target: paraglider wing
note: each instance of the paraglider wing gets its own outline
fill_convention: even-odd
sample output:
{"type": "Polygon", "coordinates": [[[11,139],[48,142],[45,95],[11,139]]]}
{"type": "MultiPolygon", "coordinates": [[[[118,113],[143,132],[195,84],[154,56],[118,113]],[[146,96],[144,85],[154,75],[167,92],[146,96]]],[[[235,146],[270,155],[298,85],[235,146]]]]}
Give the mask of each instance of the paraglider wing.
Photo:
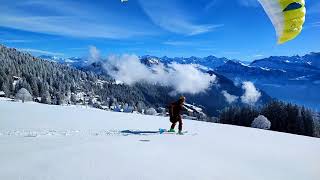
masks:
{"type": "Polygon", "coordinates": [[[302,30],[304,22],[305,22],[305,17],[306,13],[305,2],[304,0],[258,0],[263,7],[273,24],[275,28],[277,35],[278,39],[278,43],[281,44],[291,40],[298,36],[302,30]]]}

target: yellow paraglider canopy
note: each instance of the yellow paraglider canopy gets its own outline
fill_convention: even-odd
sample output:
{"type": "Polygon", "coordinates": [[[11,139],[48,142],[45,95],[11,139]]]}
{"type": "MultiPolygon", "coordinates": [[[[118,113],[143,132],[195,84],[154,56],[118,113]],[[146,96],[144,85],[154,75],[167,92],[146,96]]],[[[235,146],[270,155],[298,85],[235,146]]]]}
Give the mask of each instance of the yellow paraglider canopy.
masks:
{"type": "Polygon", "coordinates": [[[298,36],[301,32],[305,21],[306,10],[305,5],[305,1],[303,0],[258,0],[261,4],[268,15],[274,26],[276,30],[278,39],[278,44],[281,44],[291,40],[298,36]]]}

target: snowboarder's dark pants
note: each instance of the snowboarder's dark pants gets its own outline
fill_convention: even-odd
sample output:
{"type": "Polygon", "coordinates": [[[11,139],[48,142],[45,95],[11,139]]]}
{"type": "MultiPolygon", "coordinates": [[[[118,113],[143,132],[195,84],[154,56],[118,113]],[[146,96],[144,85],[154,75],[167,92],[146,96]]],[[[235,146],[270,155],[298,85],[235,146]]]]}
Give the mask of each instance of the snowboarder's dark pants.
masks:
{"type": "Polygon", "coordinates": [[[177,122],[179,123],[179,127],[178,125],[179,131],[182,131],[182,125],[183,125],[182,121],[181,116],[179,116],[175,118],[171,118],[170,120],[172,124],[171,127],[171,129],[174,129],[177,122]]]}

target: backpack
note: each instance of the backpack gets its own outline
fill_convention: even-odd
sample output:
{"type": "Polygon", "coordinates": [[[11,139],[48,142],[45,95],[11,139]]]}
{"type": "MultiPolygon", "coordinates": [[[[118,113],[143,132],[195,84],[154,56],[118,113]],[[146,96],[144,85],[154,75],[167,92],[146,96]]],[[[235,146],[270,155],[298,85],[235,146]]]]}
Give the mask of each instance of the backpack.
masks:
{"type": "Polygon", "coordinates": [[[173,111],[173,107],[174,105],[175,104],[171,103],[167,106],[168,110],[170,119],[170,122],[174,123],[172,122],[174,122],[173,111]]]}

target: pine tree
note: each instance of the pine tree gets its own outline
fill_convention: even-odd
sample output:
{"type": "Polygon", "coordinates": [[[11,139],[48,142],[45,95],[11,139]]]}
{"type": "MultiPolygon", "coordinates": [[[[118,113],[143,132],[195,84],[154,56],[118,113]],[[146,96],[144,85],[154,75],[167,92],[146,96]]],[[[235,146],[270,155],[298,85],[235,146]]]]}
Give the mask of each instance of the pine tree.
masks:
{"type": "Polygon", "coordinates": [[[51,99],[49,91],[46,89],[44,90],[43,91],[41,97],[41,103],[48,104],[52,103],[51,102],[51,99]]]}
{"type": "Polygon", "coordinates": [[[10,97],[11,94],[9,81],[7,80],[3,82],[2,85],[1,90],[4,91],[5,95],[8,97],[10,97]]]}
{"type": "Polygon", "coordinates": [[[71,98],[70,101],[71,99],[71,104],[76,104],[77,102],[76,94],[74,93],[71,94],[71,98]]]}

